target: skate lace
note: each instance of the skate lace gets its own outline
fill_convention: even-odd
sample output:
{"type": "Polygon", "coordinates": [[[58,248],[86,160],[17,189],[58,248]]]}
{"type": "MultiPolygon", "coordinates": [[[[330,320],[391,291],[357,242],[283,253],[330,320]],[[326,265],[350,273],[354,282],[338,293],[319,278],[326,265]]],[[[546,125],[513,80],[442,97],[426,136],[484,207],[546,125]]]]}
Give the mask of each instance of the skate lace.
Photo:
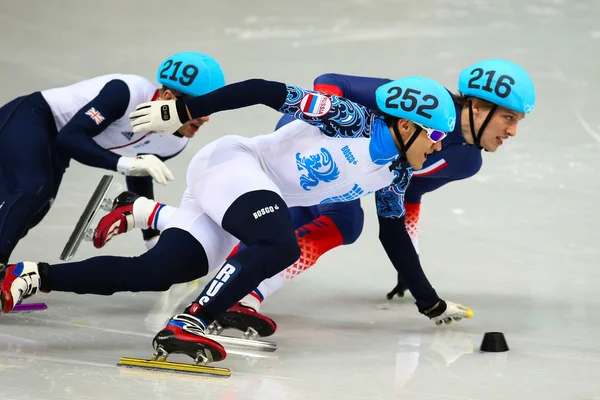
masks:
{"type": "Polygon", "coordinates": [[[34,286],[33,279],[38,277],[34,271],[29,273],[23,274],[19,277],[22,283],[26,284],[26,287],[21,286],[19,289],[22,293],[21,294],[23,299],[27,298],[37,293],[37,288],[35,284],[34,286]]]}
{"type": "Polygon", "coordinates": [[[205,336],[206,323],[201,319],[188,314],[178,314],[171,318],[175,321],[179,321],[184,323],[183,330],[198,336],[205,336]]]}

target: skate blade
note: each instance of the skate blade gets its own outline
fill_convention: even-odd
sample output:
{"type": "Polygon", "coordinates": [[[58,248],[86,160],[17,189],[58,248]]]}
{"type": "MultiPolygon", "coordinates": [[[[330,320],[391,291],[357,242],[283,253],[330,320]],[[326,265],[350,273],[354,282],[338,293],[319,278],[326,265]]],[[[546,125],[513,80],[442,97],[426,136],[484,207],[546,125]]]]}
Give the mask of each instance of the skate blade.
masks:
{"type": "Polygon", "coordinates": [[[47,309],[47,305],[44,303],[28,303],[24,304],[17,304],[9,314],[26,313],[38,311],[43,311],[47,309]]]}
{"type": "Polygon", "coordinates": [[[121,358],[117,366],[129,368],[139,368],[149,370],[174,372],[178,373],[201,374],[223,377],[227,377],[231,376],[231,371],[226,368],[208,366],[173,362],[167,361],[155,361],[143,359],[132,358],[128,358],[121,358]]]}
{"type": "Polygon", "coordinates": [[[75,254],[80,244],[85,237],[90,225],[99,209],[102,208],[110,211],[110,204],[104,200],[110,188],[114,178],[112,175],[104,175],[95,190],[88,202],[59,258],[64,261],[69,261],[75,254]]]}
{"type": "Polygon", "coordinates": [[[269,352],[273,352],[277,350],[278,346],[275,342],[265,341],[253,339],[247,339],[235,337],[220,335],[213,335],[207,334],[206,337],[215,341],[225,346],[229,345],[234,347],[253,350],[260,351],[269,352]]]}

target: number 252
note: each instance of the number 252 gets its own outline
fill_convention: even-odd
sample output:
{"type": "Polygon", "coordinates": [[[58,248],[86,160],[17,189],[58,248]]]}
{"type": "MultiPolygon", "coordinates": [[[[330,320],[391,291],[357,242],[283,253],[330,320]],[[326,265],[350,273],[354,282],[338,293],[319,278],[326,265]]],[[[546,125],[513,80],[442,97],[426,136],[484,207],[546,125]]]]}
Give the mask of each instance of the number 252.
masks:
{"type": "Polygon", "coordinates": [[[385,107],[396,109],[400,107],[407,112],[411,112],[417,108],[416,114],[429,119],[433,116],[425,110],[432,110],[438,107],[439,101],[434,95],[427,94],[422,97],[422,104],[418,106],[419,100],[417,96],[421,95],[422,91],[410,88],[405,89],[403,96],[402,94],[403,90],[399,87],[392,87],[386,92],[392,95],[386,99],[385,107]],[[399,98],[402,95],[402,100],[397,104],[393,101],[399,98]]]}

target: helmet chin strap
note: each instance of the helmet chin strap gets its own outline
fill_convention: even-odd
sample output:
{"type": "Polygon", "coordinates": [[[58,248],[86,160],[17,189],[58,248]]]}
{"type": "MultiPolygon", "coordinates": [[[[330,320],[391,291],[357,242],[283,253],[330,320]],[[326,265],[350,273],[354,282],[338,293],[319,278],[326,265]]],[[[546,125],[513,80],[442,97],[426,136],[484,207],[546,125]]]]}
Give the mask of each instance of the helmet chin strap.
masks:
{"type": "Polygon", "coordinates": [[[420,126],[416,125],[415,131],[409,139],[406,144],[403,141],[399,132],[397,123],[395,123],[392,128],[394,135],[397,140],[395,142],[400,158],[390,165],[389,170],[391,171],[397,167],[401,163],[407,161],[406,153],[410,147],[415,141],[422,130],[420,126]]]}
{"type": "Polygon", "coordinates": [[[472,135],[475,146],[479,149],[483,149],[480,142],[482,136],[485,128],[488,124],[493,116],[499,105],[493,104],[491,109],[481,126],[478,133],[475,133],[474,122],[473,110],[472,105],[472,99],[469,99],[469,115],[471,135],[472,135]]]}

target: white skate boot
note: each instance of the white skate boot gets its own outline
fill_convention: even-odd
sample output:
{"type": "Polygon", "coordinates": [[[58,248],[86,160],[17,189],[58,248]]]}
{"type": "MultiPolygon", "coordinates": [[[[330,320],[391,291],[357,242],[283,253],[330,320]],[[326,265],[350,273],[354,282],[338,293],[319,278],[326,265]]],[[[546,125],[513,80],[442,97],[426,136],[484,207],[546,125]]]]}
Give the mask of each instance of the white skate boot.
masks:
{"type": "Polygon", "coordinates": [[[21,262],[16,264],[4,265],[0,266],[0,299],[3,312],[6,314],[12,311],[22,300],[32,296],[39,291],[40,283],[39,264],[34,262],[21,262]]]}

